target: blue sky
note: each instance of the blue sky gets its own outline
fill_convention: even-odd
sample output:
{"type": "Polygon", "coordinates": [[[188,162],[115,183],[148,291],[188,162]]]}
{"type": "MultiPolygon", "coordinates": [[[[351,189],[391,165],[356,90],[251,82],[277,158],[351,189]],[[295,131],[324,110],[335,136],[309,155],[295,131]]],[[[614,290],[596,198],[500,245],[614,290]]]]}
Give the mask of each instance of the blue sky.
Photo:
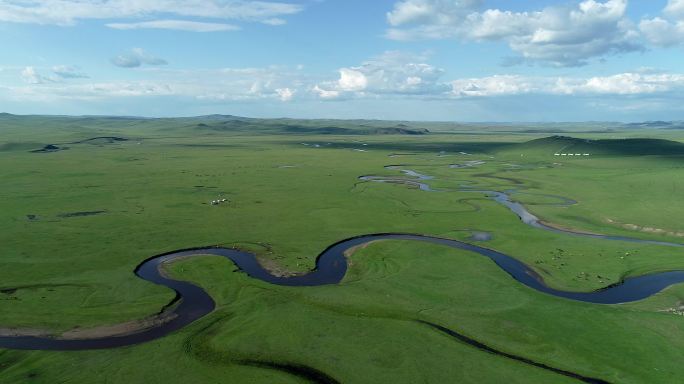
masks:
{"type": "Polygon", "coordinates": [[[218,0],[0,0],[0,111],[25,114],[87,114],[165,116],[186,116],[218,113],[258,117],[349,118],[473,121],[610,121],[684,120],[684,0],[541,0],[519,1],[487,0],[295,0],[270,1],[218,0]]]}

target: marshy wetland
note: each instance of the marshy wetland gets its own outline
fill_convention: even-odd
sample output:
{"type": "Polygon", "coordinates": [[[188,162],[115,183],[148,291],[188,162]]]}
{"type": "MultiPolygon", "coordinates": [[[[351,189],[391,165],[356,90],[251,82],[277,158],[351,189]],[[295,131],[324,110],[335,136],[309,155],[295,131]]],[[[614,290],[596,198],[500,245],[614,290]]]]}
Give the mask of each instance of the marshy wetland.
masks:
{"type": "Polygon", "coordinates": [[[101,376],[113,382],[391,382],[599,382],[622,383],[673,382],[679,375],[678,363],[684,356],[684,289],[681,284],[684,267],[681,190],[684,186],[684,145],[679,131],[527,132],[517,128],[458,127],[404,124],[401,131],[347,125],[329,132],[305,124],[295,127],[249,121],[250,130],[235,128],[216,119],[153,119],[1,117],[0,168],[3,178],[0,225],[3,250],[0,264],[0,382],[99,382],[101,376]],[[592,154],[575,158],[553,156],[560,150],[592,154]],[[50,145],[68,150],[42,150],[50,145]]]}

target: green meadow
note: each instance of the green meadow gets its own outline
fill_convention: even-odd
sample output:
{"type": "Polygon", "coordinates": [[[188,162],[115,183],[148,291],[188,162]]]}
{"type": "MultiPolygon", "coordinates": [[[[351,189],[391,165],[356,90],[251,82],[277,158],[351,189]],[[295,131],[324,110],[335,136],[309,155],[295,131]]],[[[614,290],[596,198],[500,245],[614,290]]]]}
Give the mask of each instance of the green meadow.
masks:
{"type": "MultiPolygon", "coordinates": [[[[365,233],[404,232],[458,239],[506,253],[534,268],[552,288],[589,292],[617,283],[627,277],[684,268],[683,248],[589,238],[541,230],[528,225],[479,190],[506,191],[546,223],[572,230],[684,244],[684,204],[684,130],[585,125],[500,126],[412,122],[262,120],[220,116],[180,119],[80,118],[0,115],[0,331],[54,335],[150,318],[174,298],[174,292],[135,277],[134,268],[148,257],[178,249],[215,245],[253,251],[265,267],[278,274],[305,273],[313,268],[318,254],[337,241],[365,233]],[[412,179],[386,165],[396,165],[435,177],[425,182],[437,191],[429,192],[405,184],[362,182],[362,174],[412,179]],[[493,234],[490,241],[470,240],[473,231],[493,234]],[[458,169],[449,165],[479,163],[458,169]]],[[[491,261],[476,254],[435,245],[405,241],[379,241],[348,255],[350,268],[341,284],[313,287],[281,287],[258,281],[239,271],[230,261],[209,256],[183,260],[167,266],[167,273],[205,288],[216,302],[217,310],[173,334],[147,343],[114,349],[72,352],[0,350],[0,383],[292,383],[321,381],[283,370],[283,366],[308,366],[341,383],[501,383],[572,383],[578,380],[479,349],[428,327],[423,321],[446,327],[499,351],[570,372],[615,383],[678,382],[684,349],[684,286],[675,285],[647,299],[629,304],[603,305],[576,302],[543,294],[521,285],[491,261]]]]}

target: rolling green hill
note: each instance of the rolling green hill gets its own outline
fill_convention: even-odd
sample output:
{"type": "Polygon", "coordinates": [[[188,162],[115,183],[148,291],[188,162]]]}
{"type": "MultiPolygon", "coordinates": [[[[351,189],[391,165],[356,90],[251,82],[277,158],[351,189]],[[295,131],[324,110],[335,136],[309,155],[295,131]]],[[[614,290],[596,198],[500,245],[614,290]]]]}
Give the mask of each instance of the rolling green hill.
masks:
{"type": "Polygon", "coordinates": [[[672,156],[684,155],[684,143],[664,139],[642,138],[607,139],[586,139],[563,136],[553,136],[532,140],[518,144],[512,144],[497,151],[502,154],[514,154],[518,153],[529,156],[553,156],[557,154],[562,157],[579,154],[583,157],[587,155],[592,156],[642,156],[649,155],[672,156]]]}

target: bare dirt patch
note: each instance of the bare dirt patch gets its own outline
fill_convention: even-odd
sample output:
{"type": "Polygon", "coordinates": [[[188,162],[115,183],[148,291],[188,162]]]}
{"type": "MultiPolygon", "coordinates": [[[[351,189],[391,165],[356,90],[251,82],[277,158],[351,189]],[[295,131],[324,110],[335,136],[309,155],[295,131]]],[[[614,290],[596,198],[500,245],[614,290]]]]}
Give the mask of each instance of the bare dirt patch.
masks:
{"type": "Polygon", "coordinates": [[[107,325],[90,328],[75,328],[61,334],[59,338],[64,339],[88,339],[127,335],[141,332],[161,325],[171,320],[178,315],[167,311],[144,319],[137,320],[111,325],[107,325]]]}

